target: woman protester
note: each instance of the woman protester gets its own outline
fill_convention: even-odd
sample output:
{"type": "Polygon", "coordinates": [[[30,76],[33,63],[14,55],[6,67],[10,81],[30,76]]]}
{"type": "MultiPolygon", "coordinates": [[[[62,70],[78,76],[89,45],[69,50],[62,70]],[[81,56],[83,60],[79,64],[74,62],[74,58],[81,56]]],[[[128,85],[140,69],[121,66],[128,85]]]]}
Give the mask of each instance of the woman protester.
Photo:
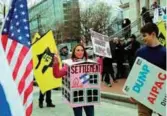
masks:
{"type": "MultiPolygon", "coordinates": [[[[81,44],[79,44],[75,46],[72,53],[71,59],[73,62],[84,61],[82,60],[86,61],[88,56],[87,55],[86,51],[83,45],[81,44]]],[[[62,66],[62,69],[59,69],[59,65],[57,57],[55,55],[53,66],[53,73],[55,77],[62,77],[66,75],[67,75],[67,70],[68,68],[65,64],[63,68],[62,66]]],[[[74,107],[73,106],[74,116],[82,116],[82,109],[84,109],[86,114],[86,116],[94,116],[94,106],[92,105],[88,106],[74,107]]],[[[102,58],[99,58],[98,61],[99,63],[102,62],[102,58]]],[[[75,77],[71,77],[69,78],[73,78],[75,77]]]]}

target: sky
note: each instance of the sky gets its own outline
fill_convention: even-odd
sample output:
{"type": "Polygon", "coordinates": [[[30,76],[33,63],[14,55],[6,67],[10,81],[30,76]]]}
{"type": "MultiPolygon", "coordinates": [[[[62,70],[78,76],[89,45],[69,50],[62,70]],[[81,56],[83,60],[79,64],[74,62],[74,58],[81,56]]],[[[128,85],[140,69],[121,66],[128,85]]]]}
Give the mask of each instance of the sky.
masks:
{"type": "MultiPolygon", "coordinates": [[[[114,8],[116,10],[122,10],[118,7],[120,4],[120,2],[121,0],[79,0],[81,10],[83,10],[91,5],[92,5],[96,2],[104,2],[108,3],[109,6],[113,6],[111,7],[114,8]]],[[[0,12],[2,12],[2,7],[5,3],[6,6],[9,6],[11,0],[0,0],[0,12]]],[[[28,2],[28,6],[30,7],[40,2],[41,1],[43,0],[27,0],[28,2]]],[[[2,16],[0,13],[0,18],[1,20],[2,16]]],[[[124,1],[129,1],[127,0],[122,0],[124,1]]]]}
{"type": "MultiPolygon", "coordinates": [[[[41,1],[42,0],[27,0],[28,2],[28,6],[30,6],[37,3],[41,1]]],[[[4,4],[9,5],[9,4],[11,0],[0,0],[0,4],[4,4]]]]}

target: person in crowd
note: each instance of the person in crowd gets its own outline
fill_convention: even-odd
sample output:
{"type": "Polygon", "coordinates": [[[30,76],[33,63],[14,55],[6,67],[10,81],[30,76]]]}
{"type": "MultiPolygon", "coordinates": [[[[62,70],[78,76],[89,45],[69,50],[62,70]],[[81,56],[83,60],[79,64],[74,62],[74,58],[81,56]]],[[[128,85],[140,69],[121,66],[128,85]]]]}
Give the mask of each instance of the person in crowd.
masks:
{"type": "Polygon", "coordinates": [[[151,5],[151,9],[155,10],[156,8],[160,8],[160,6],[157,1],[158,0],[153,0],[153,4],[151,5]]]}
{"type": "Polygon", "coordinates": [[[43,105],[44,97],[46,93],[46,99],[47,107],[54,107],[56,106],[52,103],[51,96],[51,90],[50,90],[45,93],[45,94],[42,94],[40,90],[39,97],[39,107],[42,108],[43,108],[43,105]]]}
{"type": "Polygon", "coordinates": [[[151,22],[153,22],[152,19],[153,17],[150,16],[150,12],[149,11],[146,7],[142,7],[142,11],[141,14],[143,22],[143,25],[149,22],[153,23],[151,22]]]}
{"type": "Polygon", "coordinates": [[[134,62],[135,56],[136,51],[140,48],[140,44],[136,39],[136,37],[133,33],[130,37],[130,41],[126,44],[125,50],[127,51],[128,55],[128,59],[130,70],[132,67],[134,62]]]}
{"type": "MultiPolygon", "coordinates": [[[[72,53],[71,60],[74,62],[76,62],[84,60],[86,61],[88,56],[87,55],[86,51],[83,45],[81,44],[79,44],[75,46],[72,53]]],[[[53,75],[56,77],[62,77],[66,75],[67,75],[67,70],[68,68],[65,64],[64,67],[61,69],[59,69],[59,64],[56,56],[55,55],[53,66],[53,75]]],[[[88,106],[75,107],[73,108],[74,114],[74,116],[82,116],[82,109],[84,109],[86,114],[86,116],[94,116],[94,106],[92,105],[88,106]]],[[[99,63],[102,62],[102,59],[100,58],[98,59],[99,63]]],[[[71,77],[69,78],[74,78],[72,77],[71,77]]]]}
{"type": "Polygon", "coordinates": [[[125,61],[124,56],[125,56],[125,52],[124,47],[125,49],[124,39],[122,38],[116,41],[115,55],[117,66],[117,72],[116,77],[117,79],[125,77],[124,73],[125,75],[125,69],[123,65],[124,61],[125,61]]]}
{"type": "Polygon", "coordinates": [[[111,58],[104,57],[103,62],[103,68],[102,77],[103,79],[101,80],[104,80],[105,84],[109,87],[113,86],[111,85],[110,76],[112,77],[114,83],[115,82],[116,83],[117,82],[114,75],[114,70],[112,65],[113,61],[113,59],[111,58]]]}
{"type": "MultiPolygon", "coordinates": [[[[136,53],[136,57],[140,57],[157,66],[162,69],[166,70],[166,48],[159,43],[161,42],[159,42],[157,37],[158,37],[159,30],[156,24],[152,23],[148,23],[141,28],[141,32],[143,36],[143,40],[145,44],[145,46],[139,49],[136,53]]],[[[153,111],[144,105],[136,101],[132,98],[131,99],[132,101],[137,102],[138,110],[138,116],[152,116],[152,113],[153,111]]]]}
{"type": "Polygon", "coordinates": [[[111,76],[114,83],[116,83],[117,82],[114,74],[113,64],[114,50],[115,49],[114,44],[112,39],[109,43],[110,43],[110,51],[111,49],[112,58],[110,58],[104,57],[103,60],[103,69],[102,76],[102,80],[104,80],[105,84],[109,87],[113,86],[112,85],[110,81],[110,76],[111,76]]]}
{"type": "Polygon", "coordinates": [[[69,57],[69,52],[68,48],[66,44],[60,44],[59,47],[59,51],[61,59],[62,60],[68,59],[69,57]]]}
{"type": "Polygon", "coordinates": [[[131,34],[131,23],[130,19],[126,18],[125,18],[122,23],[123,34],[124,34],[125,39],[128,39],[131,34]]]}

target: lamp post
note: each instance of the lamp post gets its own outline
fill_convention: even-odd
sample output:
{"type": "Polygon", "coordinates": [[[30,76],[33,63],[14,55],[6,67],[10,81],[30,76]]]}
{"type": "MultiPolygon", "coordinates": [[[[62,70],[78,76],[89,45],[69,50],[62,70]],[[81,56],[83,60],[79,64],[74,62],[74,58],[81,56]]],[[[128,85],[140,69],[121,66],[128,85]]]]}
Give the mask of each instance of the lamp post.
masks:
{"type": "MultiPolygon", "coordinates": [[[[136,4],[137,14],[137,19],[141,18],[140,17],[140,0],[136,0],[136,4]]],[[[138,27],[139,31],[141,27],[141,20],[139,20],[138,27]]]]}

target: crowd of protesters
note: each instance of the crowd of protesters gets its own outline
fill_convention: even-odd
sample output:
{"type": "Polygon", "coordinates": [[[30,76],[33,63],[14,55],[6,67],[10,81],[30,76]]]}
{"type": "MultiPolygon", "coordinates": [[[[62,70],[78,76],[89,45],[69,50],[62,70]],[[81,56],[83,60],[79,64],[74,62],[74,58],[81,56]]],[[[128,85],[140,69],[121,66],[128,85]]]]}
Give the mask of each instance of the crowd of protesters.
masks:
{"type": "Polygon", "coordinates": [[[128,77],[126,73],[129,72],[132,67],[133,63],[135,59],[135,53],[140,47],[140,43],[136,40],[136,36],[132,34],[128,40],[128,41],[123,38],[118,38],[116,37],[110,41],[110,46],[112,57],[113,58],[108,58],[104,57],[103,60],[103,66],[102,81],[104,81],[107,86],[111,87],[112,85],[110,79],[112,79],[115,84],[117,81],[117,79],[124,78],[128,77]],[[115,71],[113,65],[116,64],[116,69],[115,71]],[[125,63],[128,64],[128,69],[127,66],[125,64],[125,63]],[[127,70],[129,71],[126,71],[127,70]]]}

